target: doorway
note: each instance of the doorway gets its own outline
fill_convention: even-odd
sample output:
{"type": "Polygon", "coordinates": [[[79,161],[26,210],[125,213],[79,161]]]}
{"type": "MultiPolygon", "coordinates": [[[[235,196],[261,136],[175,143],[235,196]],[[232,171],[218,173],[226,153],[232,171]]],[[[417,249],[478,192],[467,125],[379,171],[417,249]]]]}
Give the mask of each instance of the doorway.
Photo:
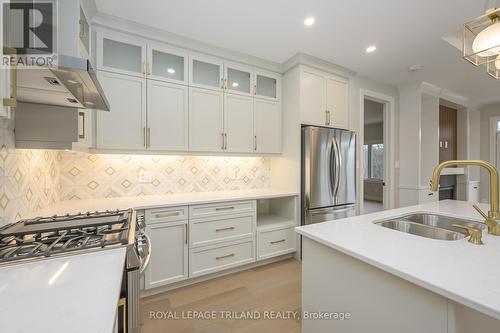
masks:
{"type": "Polygon", "coordinates": [[[384,136],[384,127],[386,126],[384,116],[384,103],[365,98],[364,103],[363,130],[362,163],[363,201],[363,213],[368,214],[384,210],[384,196],[385,178],[386,144],[384,136]]]}

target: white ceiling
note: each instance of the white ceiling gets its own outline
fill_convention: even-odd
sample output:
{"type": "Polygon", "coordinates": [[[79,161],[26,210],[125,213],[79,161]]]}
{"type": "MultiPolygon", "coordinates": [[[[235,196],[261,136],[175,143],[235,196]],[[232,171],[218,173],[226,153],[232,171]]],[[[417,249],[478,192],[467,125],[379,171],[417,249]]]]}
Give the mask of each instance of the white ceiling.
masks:
{"type": "MultiPolygon", "coordinates": [[[[463,23],[483,13],[488,1],[478,0],[316,0],[160,0],[96,0],[97,11],[138,22],[211,44],[277,62],[282,63],[298,52],[306,53],[351,69],[366,77],[392,85],[398,85],[419,80],[423,80],[483,103],[500,100],[500,82],[489,77],[482,69],[478,69],[463,60],[459,51],[441,39],[461,29],[463,23]],[[315,16],[316,24],[311,27],[305,27],[302,22],[306,16],[315,16]],[[416,64],[422,65],[423,69],[414,73],[408,72],[408,67],[416,64]],[[377,44],[377,51],[369,55],[365,53],[366,46],[377,44]]],[[[497,0],[489,0],[492,7],[497,0]]]]}

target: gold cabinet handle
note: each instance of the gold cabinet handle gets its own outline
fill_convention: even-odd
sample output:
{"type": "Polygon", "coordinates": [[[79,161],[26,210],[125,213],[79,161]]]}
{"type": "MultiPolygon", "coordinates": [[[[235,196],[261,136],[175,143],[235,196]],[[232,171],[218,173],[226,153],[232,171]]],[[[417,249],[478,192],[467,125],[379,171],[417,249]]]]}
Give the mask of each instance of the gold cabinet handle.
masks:
{"type": "Polygon", "coordinates": [[[232,253],[227,255],[216,257],[216,260],[220,260],[232,257],[236,256],[234,255],[236,254],[232,253]]]}
{"type": "Polygon", "coordinates": [[[222,78],[220,79],[221,83],[221,89],[224,89],[224,78],[222,78]]]}
{"type": "Polygon", "coordinates": [[[143,127],[143,135],[144,143],[144,147],[147,148],[147,128],[145,127],[143,127]]]}
{"type": "Polygon", "coordinates": [[[254,95],[257,95],[257,86],[255,83],[254,88],[254,95]]]}
{"type": "Polygon", "coordinates": [[[223,133],[221,133],[222,140],[222,144],[221,149],[224,150],[225,148],[225,134],[223,133]]]}
{"type": "Polygon", "coordinates": [[[147,142],[146,144],[148,148],[151,146],[151,129],[149,126],[147,129],[147,142]]]}
{"type": "Polygon", "coordinates": [[[224,133],[224,139],[225,137],[224,142],[224,150],[227,150],[228,142],[227,137],[227,133],[224,133]]]}
{"type": "Polygon", "coordinates": [[[233,230],[236,228],[234,227],[228,227],[224,228],[220,228],[215,230],[217,232],[226,231],[233,230]]]}
{"type": "Polygon", "coordinates": [[[123,323],[122,321],[123,328],[123,332],[127,332],[127,313],[126,298],[120,298],[119,302],[118,304],[120,308],[121,306],[123,310],[122,313],[122,317],[123,323]]]}
{"type": "Polygon", "coordinates": [[[328,110],[324,111],[326,112],[326,125],[330,125],[331,123],[331,112],[328,110]]]}
{"type": "Polygon", "coordinates": [[[280,243],[282,243],[286,241],[286,239],[280,239],[282,240],[275,241],[271,241],[270,244],[274,245],[280,243]]]}
{"type": "MultiPolygon", "coordinates": [[[[11,87],[10,92],[10,97],[8,98],[3,98],[3,106],[16,108],[17,104],[17,68],[16,61],[11,61],[11,66],[10,83],[11,87]]],[[[3,54],[8,55],[9,55],[11,59],[15,58],[16,52],[17,51],[13,48],[3,48],[3,54]]]]}
{"type": "Polygon", "coordinates": [[[468,242],[478,245],[483,245],[482,238],[482,230],[474,227],[465,226],[456,224],[452,224],[453,227],[455,227],[463,229],[467,231],[469,236],[468,242]]]}
{"type": "Polygon", "coordinates": [[[155,217],[158,218],[162,218],[178,216],[180,215],[180,212],[178,211],[174,212],[162,213],[159,213],[155,214],[155,217]]]}
{"type": "Polygon", "coordinates": [[[80,29],[80,33],[79,36],[81,39],[85,38],[85,32],[84,34],[85,28],[85,21],[83,20],[79,20],[80,29]]]}
{"type": "Polygon", "coordinates": [[[254,151],[257,151],[257,136],[254,136],[254,151]]]}
{"type": "Polygon", "coordinates": [[[227,206],[229,207],[216,207],[215,211],[216,210],[217,211],[221,211],[232,210],[236,207],[232,206],[227,206]]]}

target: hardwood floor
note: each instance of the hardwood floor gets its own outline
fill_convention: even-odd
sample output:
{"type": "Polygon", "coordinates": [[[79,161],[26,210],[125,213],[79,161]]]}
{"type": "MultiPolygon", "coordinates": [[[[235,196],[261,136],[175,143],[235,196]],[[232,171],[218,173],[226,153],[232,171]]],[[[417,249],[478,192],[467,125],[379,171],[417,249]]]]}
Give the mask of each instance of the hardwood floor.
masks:
{"type": "Polygon", "coordinates": [[[299,313],[301,304],[301,283],[300,262],[292,259],[275,263],[196,284],[142,299],[141,304],[141,332],[146,333],[237,333],[265,333],[269,332],[284,333],[300,333],[300,319],[293,319],[293,313],[299,313]],[[260,319],[249,319],[227,318],[229,313],[219,311],[229,311],[236,313],[240,317],[246,315],[260,316],[260,319]],[[288,315],[289,319],[269,319],[269,314],[288,315]],[[190,319],[189,316],[198,316],[211,317],[216,319],[190,319]],[[179,319],[171,319],[175,315],[179,319]]]}

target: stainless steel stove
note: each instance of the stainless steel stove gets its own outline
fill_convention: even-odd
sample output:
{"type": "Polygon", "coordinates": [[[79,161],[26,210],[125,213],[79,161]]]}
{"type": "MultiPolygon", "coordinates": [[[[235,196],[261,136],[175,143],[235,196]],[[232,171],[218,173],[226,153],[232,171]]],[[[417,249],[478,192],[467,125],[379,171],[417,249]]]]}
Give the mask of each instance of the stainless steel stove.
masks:
{"type": "Polygon", "coordinates": [[[68,215],[44,217],[22,220],[16,223],[0,228],[0,263],[42,257],[48,257],[75,251],[106,248],[117,246],[126,246],[129,242],[129,235],[133,210],[117,210],[102,212],[91,212],[68,215]]]}
{"type": "Polygon", "coordinates": [[[144,234],[145,226],[143,214],[136,215],[135,210],[130,209],[126,210],[100,211],[26,219],[0,228],[0,265],[12,265],[20,263],[50,258],[55,256],[72,255],[94,251],[99,251],[121,247],[126,247],[126,255],[117,324],[117,332],[139,332],[139,290],[140,276],[149,263],[151,244],[149,238],[144,234]]]}

